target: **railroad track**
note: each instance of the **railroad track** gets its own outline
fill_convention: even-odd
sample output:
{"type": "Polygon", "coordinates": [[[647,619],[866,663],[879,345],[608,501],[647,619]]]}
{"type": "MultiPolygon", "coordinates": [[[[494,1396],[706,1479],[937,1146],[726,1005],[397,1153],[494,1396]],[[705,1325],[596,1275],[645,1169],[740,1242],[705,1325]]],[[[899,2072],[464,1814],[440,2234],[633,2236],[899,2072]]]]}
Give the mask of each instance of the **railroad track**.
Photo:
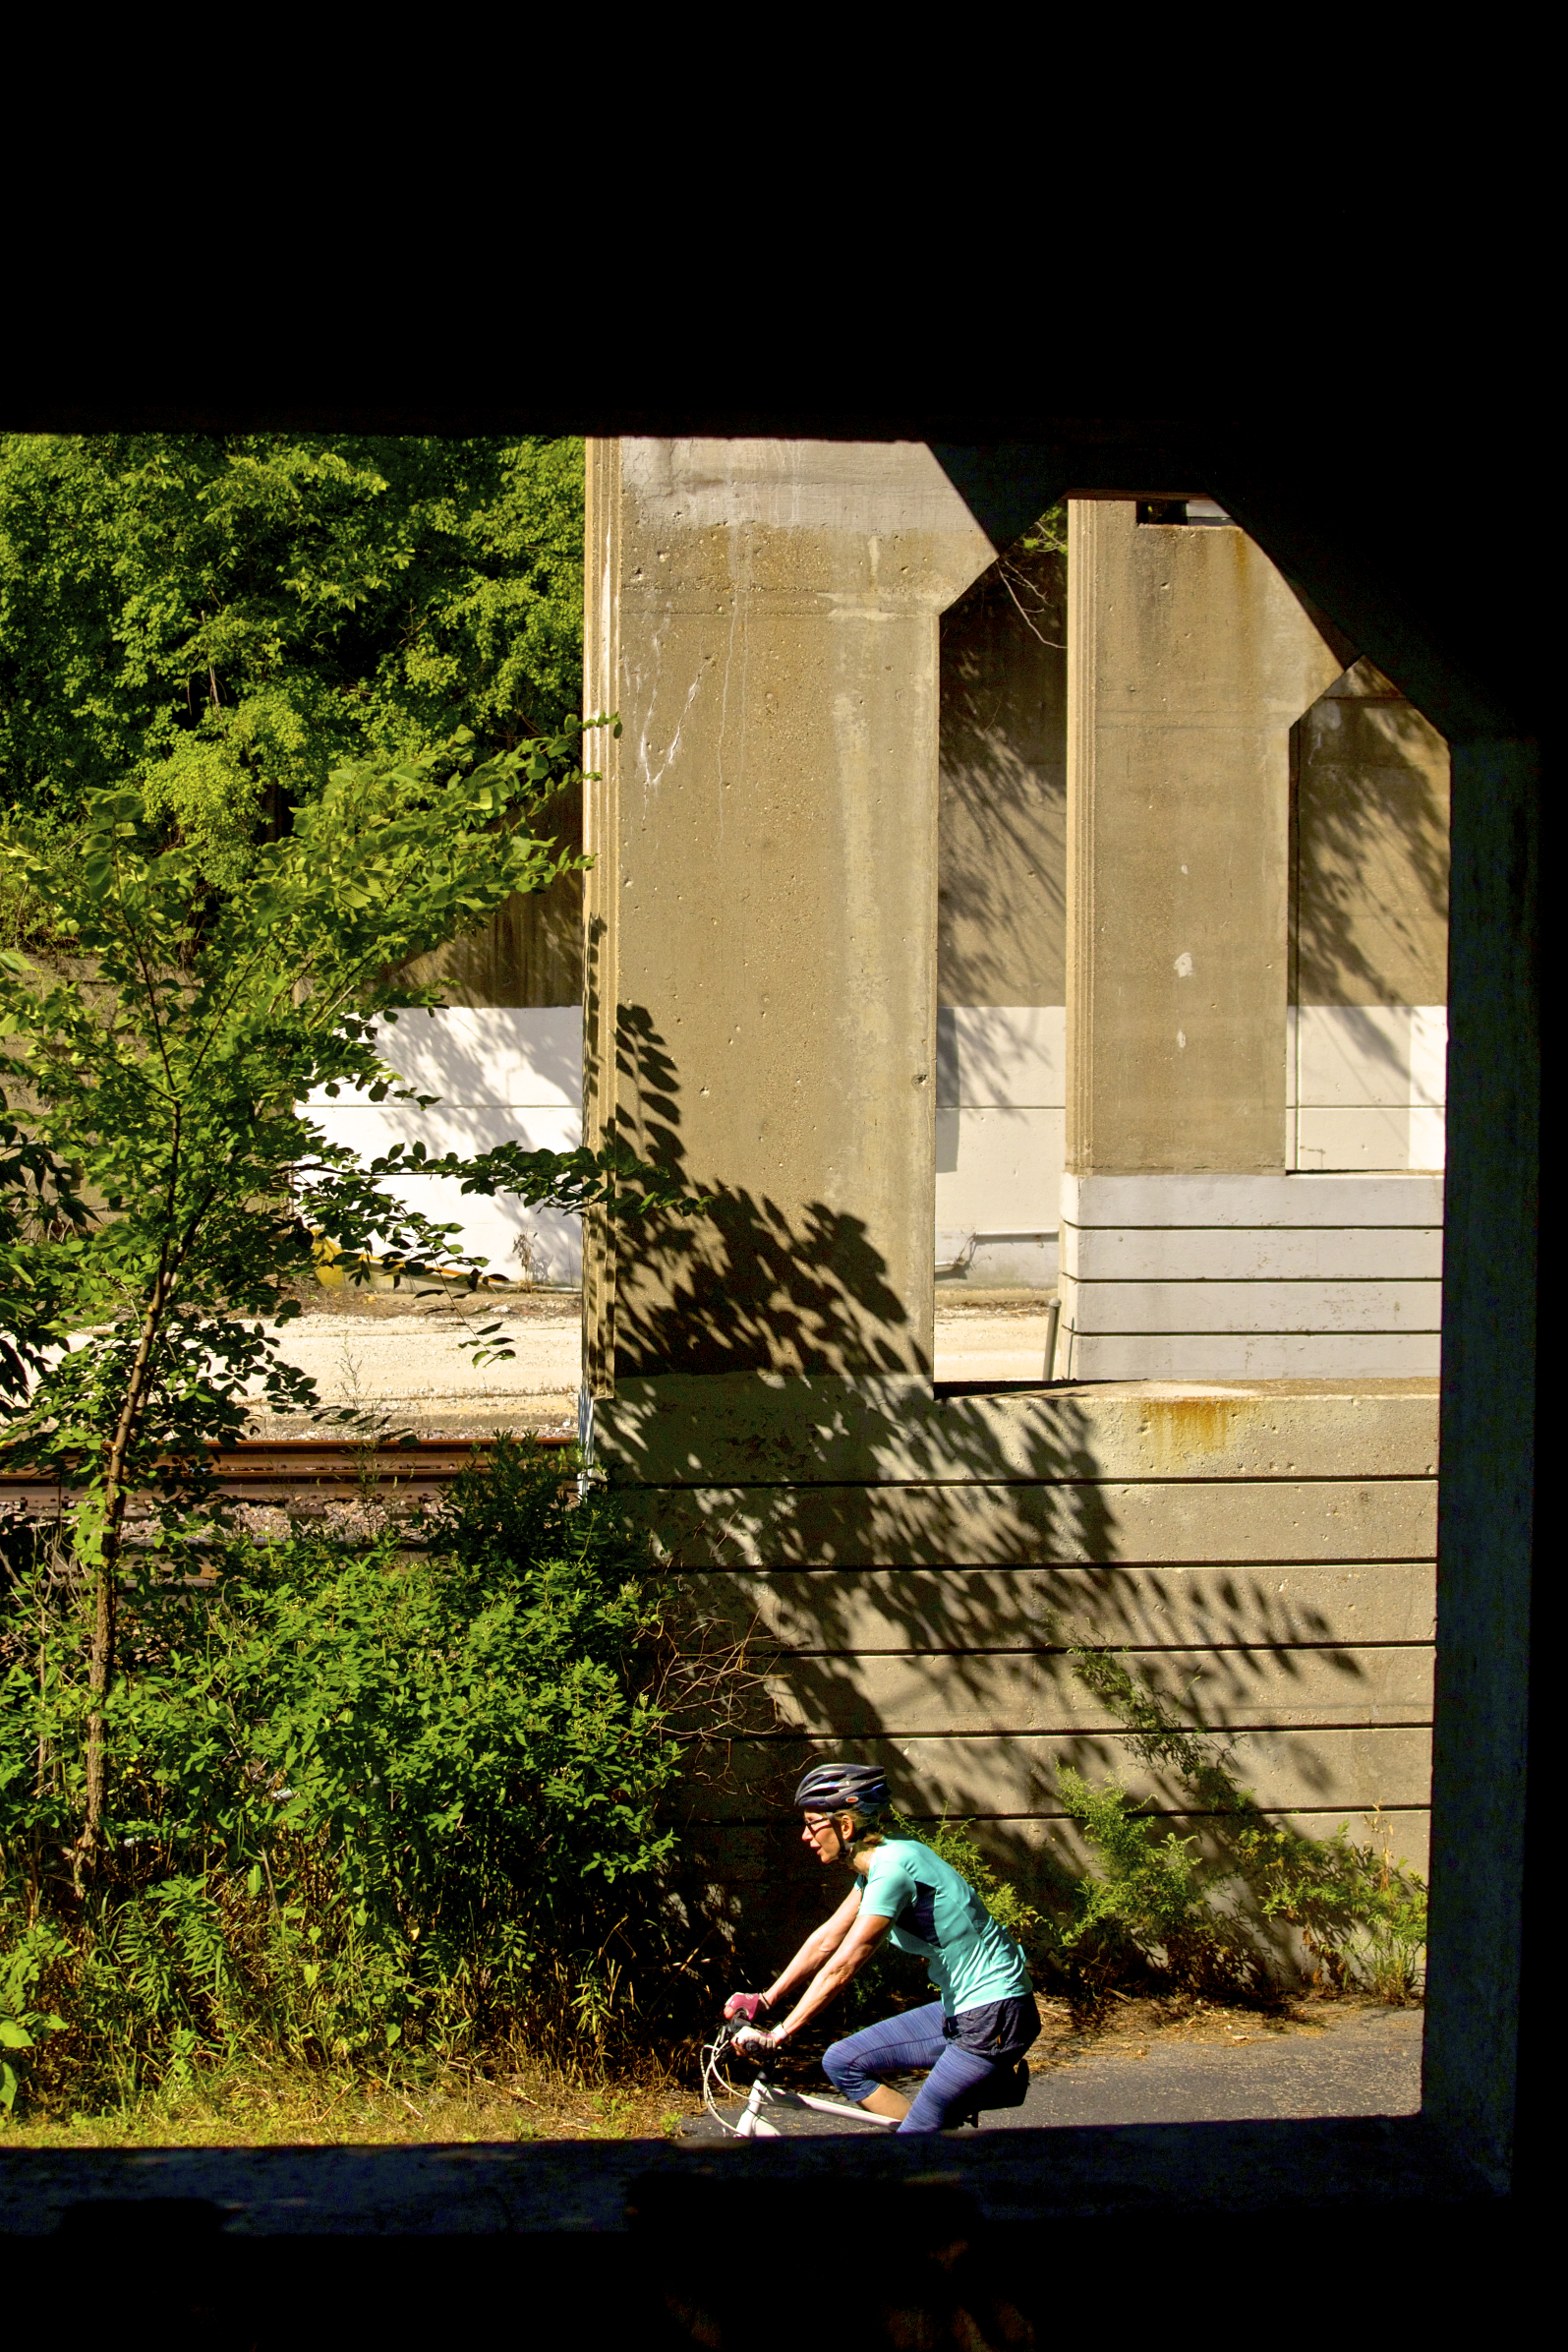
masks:
{"type": "MultiPolygon", "coordinates": [[[[372,1447],[331,1440],[253,1440],[214,1452],[219,1486],[225,1495],[256,1505],[286,1506],[308,1499],[323,1502],[351,1500],[369,1484],[394,1493],[399,1503],[412,1506],[447,1488],[476,1453],[489,1452],[493,1440],[433,1440],[372,1447]]],[[[0,1513],[26,1511],[29,1516],[56,1516],[63,1494],[58,1483],[32,1470],[0,1470],[0,1513]]],[[[569,1436],[539,1435],[538,1443],[552,1450],[575,1442],[569,1436]]]]}

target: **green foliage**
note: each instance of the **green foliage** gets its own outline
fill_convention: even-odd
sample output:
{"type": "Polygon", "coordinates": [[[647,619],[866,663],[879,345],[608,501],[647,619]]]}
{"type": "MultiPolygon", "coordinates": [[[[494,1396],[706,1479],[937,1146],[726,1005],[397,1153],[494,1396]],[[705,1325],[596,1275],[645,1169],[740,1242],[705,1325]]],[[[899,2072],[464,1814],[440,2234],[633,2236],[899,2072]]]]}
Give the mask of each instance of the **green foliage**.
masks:
{"type": "MultiPolygon", "coordinates": [[[[283,838],[250,849],[223,893],[211,892],[197,853],[166,844],[136,790],[94,794],[75,842],[40,824],[16,826],[1,851],[66,949],[47,958],[0,950],[0,1177],[12,1175],[0,1213],[0,1294],[21,1306],[0,1373],[8,1459],[46,1466],[76,1497],[74,1546],[96,1590],[91,1687],[106,1694],[114,1676],[118,1563],[126,1497],[150,1487],[175,1505],[213,1500],[209,1448],[239,1436],[252,1399],[292,1410],[314,1408],[315,1384],[279,1357],[277,1327],[299,1313],[290,1285],[310,1272],[317,1233],[364,1259],[373,1247],[405,1260],[478,1265],[453,1252],[454,1227],[400,1206],[390,1189],[410,1173],[575,1208],[678,1205],[683,1196],[622,1147],[555,1154],[506,1145],[470,1158],[400,1145],[367,1165],[325,1139],[307,1108],[314,1089],[422,1103],[379,1059],[375,1022],[436,999],[406,978],[407,960],[477,923],[516,891],[542,888],[569,861],[528,830],[527,815],[573,766],[580,724],[490,760],[339,768],[283,838]]],[[[105,1801],[106,1713],[91,1737],[80,1869],[91,1866],[105,1801]]],[[[511,1354],[491,1326],[472,1335],[482,1357],[511,1354]]]]}
{"type": "Polygon", "coordinates": [[[20,2084],[13,2055],[32,2051],[42,2037],[65,2029],[67,2021],[53,2010],[36,2007],[33,1996],[38,1982],[67,1950],[66,1939],[49,1926],[35,1921],[25,1930],[0,1966],[0,2108],[12,2114],[20,2084]]]}
{"type": "Polygon", "coordinates": [[[1024,536],[1020,543],[1022,549],[1031,554],[1060,555],[1065,558],[1068,552],[1068,530],[1066,500],[1059,501],[1037,520],[1031,533],[1024,536]]]}
{"type": "Polygon", "coordinates": [[[3,851],[73,951],[52,964],[0,953],[0,1078],[27,1116],[9,1126],[12,1178],[0,1239],[0,1289],[31,1306],[13,1344],[11,1458],[47,1463],[84,1490],[110,1474],[144,1485],[166,1456],[201,1483],[202,1447],[239,1433],[249,1382],[275,1405],[311,1405],[311,1384],[278,1361],[273,1325],[299,1312],[288,1286],[310,1268],[314,1228],[346,1248],[450,1261],[453,1230],[394,1205],[388,1188],[408,1172],[456,1176],[466,1189],[580,1206],[610,1192],[628,1155],[527,1153],[508,1146],[467,1161],[399,1146],[363,1170],[345,1147],[328,1146],[305,1105],[314,1088],[420,1101],[379,1060],[373,1023],[436,997],[398,976],[407,958],[481,919],[515,890],[543,887],[566,861],[518,820],[571,761],[572,733],[452,773],[432,760],[385,772],[364,766],[337,771],[285,839],[257,848],[233,888],[214,900],[191,852],[163,847],[134,791],[95,796],[81,841],[67,846],[45,828],[22,829],[3,851]]]}
{"type": "Polygon", "coordinates": [[[150,821],[172,828],[214,879],[226,880],[258,827],[314,794],[335,765],[398,766],[443,748],[463,729],[486,756],[559,731],[578,704],[581,658],[583,482],[580,441],[262,435],[0,436],[0,803],[71,826],[95,793],[138,781],[150,821]]]}
{"type": "Polygon", "coordinates": [[[1196,1838],[1163,1835],[1119,1787],[1091,1788],[1069,1766],[1057,1774],[1063,1804],[1096,1856],[1099,1868],[1078,1881],[1074,1918],[1060,1932],[1058,1949],[1071,1973],[1092,1994],[1152,1970],[1186,1989],[1218,1996],[1256,1994],[1267,1980],[1259,1959],[1214,1911],[1209,1901],[1212,1876],[1198,1858],[1196,1838]]]}
{"type": "Polygon", "coordinates": [[[48,2101],[125,2100],[236,2057],[369,2067],[475,2052],[514,2034],[579,2058],[622,2030],[640,1985],[668,1983],[671,1837],[657,1818],[681,1753],[649,1694],[658,1673],[663,1615],[645,1542],[603,1490],[564,1493],[559,1457],[508,1440],[460,1481],[428,1554],[299,1541],[263,1547],[218,1538],[197,1582],[148,1559],[126,1602],[126,1665],[111,1702],[119,1760],[104,1870],[78,1897],[67,1856],[85,1787],[87,1625],[81,1588],[42,1557],[15,1574],[0,1619],[0,1940],[3,1997],[35,2046],[15,2043],[48,2101]]]}
{"type": "Polygon", "coordinates": [[[1312,1840],[1265,1813],[1212,1741],[1173,1718],[1113,1652],[1074,1650],[1074,1672],[1124,1725],[1126,1744],[1136,1760],[1174,1780],[1185,1811],[1206,1817],[1213,1857],[1202,1856],[1197,1837],[1161,1833],[1157,1817],[1116,1785],[1093,1788],[1069,1766],[1058,1771],[1063,1802],[1100,1865],[1077,1883],[1073,1919],[1060,1933],[1059,1950],[1070,1971],[1091,1994],[1140,1972],[1205,1994],[1265,1997],[1276,1982],[1277,1959],[1258,1934],[1256,1922],[1296,1931],[1316,1974],[1335,1987],[1359,1986],[1397,2003],[1418,1997],[1426,1931],[1425,1882],[1374,1847],[1352,1845],[1346,1824],[1329,1840],[1312,1840]]]}

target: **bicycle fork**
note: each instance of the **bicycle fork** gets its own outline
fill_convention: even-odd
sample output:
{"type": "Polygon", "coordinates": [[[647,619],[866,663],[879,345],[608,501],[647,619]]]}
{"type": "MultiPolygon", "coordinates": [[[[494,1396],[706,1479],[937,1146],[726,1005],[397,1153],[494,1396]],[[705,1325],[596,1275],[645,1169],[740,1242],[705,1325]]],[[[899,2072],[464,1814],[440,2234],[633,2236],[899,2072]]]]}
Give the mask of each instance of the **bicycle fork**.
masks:
{"type": "Polygon", "coordinates": [[[759,2073],[753,2085],[745,2106],[735,2128],[739,2137],[781,2137],[778,2127],[768,2122],[761,2113],[762,2106],[769,2093],[765,2076],[759,2073]]]}

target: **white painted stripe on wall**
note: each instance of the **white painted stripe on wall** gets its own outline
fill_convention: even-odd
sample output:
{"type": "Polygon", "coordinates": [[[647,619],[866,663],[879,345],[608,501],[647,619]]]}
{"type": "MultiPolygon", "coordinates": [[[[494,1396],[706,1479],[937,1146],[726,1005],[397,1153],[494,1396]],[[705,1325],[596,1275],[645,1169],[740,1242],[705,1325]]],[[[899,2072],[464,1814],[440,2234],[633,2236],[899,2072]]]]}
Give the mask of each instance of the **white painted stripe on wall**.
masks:
{"type": "Polygon", "coordinates": [[[1062,1311],[1075,1329],[1109,1333],[1302,1333],[1436,1331],[1440,1326],[1441,1285],[1434,1281],[1213,1281],[1085,1282],[1064,1267],[1061,1279],[1062,1311]]]}
{"type": "Polygon", "coordinates": [[[1057,1276],[1061,1180],[1065,1147],[1065,1008],[1060,1006],[941,1007],[938,1017],[936,1213],[938,1269],[962,1266],[971,1282],[1049,1286],[1057,1276]]]}
{"type": "Polygon", "coordinates": [[[1433,1174],[1065,1176],[1059,1375],[1082,1380],[1415,1376],[1435,1373],[1441,1310],[1441,1180],[1433,1174]]]}
{"type": "Polygon", "coordinates": [[[1060,1219],[1061,1179],[1065,1147],[1065,1110],[1061,1108],[938,1109],[937,1114],[936,1224],[939,1230],[993,1234],[1045,1233],[1054,1236],[1060,1219]]]}
{"type": "Polygon", "coordinates": [[[1288,1159],[1299,1170],[1440,1169],[1444,1163],[1444,1114],[1447,1029],[1445,1006],[1303,1006],[1291,1009],[1287,1041],[1288,1159]]]}
{"type": "Polygon", "coordinates": [[[1220,1380],[1435,1378],[1440,1371],[1440,1337],[1431,1332],[1374,1333],[1122,1335],[1085,1333],[1068,1328],[1058,1342],[1057,1378],[1082,1381],[1168,1380],[1184,1382],[1220,1380]]]}
{"type": "Polygon", "coordinates": [[[1016,1007],[942,1007],[938,1014],[937,1104],[941,1108],[1061,1108],[1065,1106],[1065,1006],[1016,1007]]]}
{"type": "Polygon", "coordinates": [[[1441,1226],[1443,1180],[1424,1173],[1235,1175],[1230,1174],[1078,1175],[1069,1172],[1062,1179],[1062,1215],[1070,1226],[1175,1228],[1191,1227],[1441,1226]]]}
{"type": "Polygon", "coordinates": [[[1078,1228],[1073,1257],[1079,1279],[1097,1282],[1192,1282],[1365,1280],[1439,1280],[1441,1275],[1442,1234],[1441,1227],[1316,1227],[1305,1228],[1078,1228]]]}
{"type": "MultiPolygon", "coordinates": [[[[398,1144],[423,1140],[432,1152],[477,1152],[512,1140],[531,1149],[572,1150],[582,1143],[580,1008],[451,1008],[432,1016],[416,1012],[384,1025],[377,1042],[386,1062],[422,1091],[441,1098],[433,1109],[313,1094],[309,1108],[330,1141],[346,1144],[367,1159],[398,1144]]],[[[449,1180],[410,1179],[394,1189],[406,1205],[431,1217],[458,1224],[457,1249],[483,1258],[493,1271],[516,1280],[527,1266],[534,1279],[571,1284],[581,1279],[581,1220],[556,1210],[527,1208],[510,1199],[480,1200],[449,1180]]]]}
{"type": "Polygon", "coordinates": [[[449,1106],[510,1105],[582,1109],[582,1016],[580,1006],[538,1008],[448,1007],[432,1014],[405,1011],[396,1022],[378,1025],[377,1044],[387,1063],[423,1091],[437,1094],[449,1106]]]}
{"type": "Polygon", "coordinates": [[[1446,1046],[1446,1007],[1411,1007],[1304,1005],[1297,1009],[1298,1099],[1302,1105],[1334,1108],[1365,1105],[1442,1107],[1446,1046]]]}
{"type": "Polygon", "coordinates": [[[1299,1172],[1401,1170],[1442,1166],[1444,1158],[1444,1112],[1384,1107],[1322,1109],[1304,1106],[1297,1113],[1297,1159],[1299,1172]]]}

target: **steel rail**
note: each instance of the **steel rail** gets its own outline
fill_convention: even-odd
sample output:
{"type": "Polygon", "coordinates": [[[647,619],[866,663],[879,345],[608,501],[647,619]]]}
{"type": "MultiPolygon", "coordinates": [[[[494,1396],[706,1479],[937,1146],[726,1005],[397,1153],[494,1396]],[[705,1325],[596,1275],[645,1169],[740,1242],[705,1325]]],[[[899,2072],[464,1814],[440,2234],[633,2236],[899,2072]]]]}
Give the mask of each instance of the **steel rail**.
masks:
{"type": "MultiPolygon", "coordinates": [[[[320,1491],[324,1499],[340,1499],[361,1493],[368,1484],[395,1490],[400,1500],[414,1502],[447,1489],[477,1453],[490,1452],[494,1439],[418,1439],[411,1442],[371,1445],[340,1440],[246,1440],[231,1447],[209,1449],[222,1493],[253,1504],[281,1504],[309,1491],[320,1491]]],[[[29,1515],[56,1515],[69,1488],[35,1468],[0,1468],[0,1515],[25,1509],[29,1515]]],[[[564,1434],[532,1433],[543,1447],[563,1448],[576,1441],[564,1434]]]]}

